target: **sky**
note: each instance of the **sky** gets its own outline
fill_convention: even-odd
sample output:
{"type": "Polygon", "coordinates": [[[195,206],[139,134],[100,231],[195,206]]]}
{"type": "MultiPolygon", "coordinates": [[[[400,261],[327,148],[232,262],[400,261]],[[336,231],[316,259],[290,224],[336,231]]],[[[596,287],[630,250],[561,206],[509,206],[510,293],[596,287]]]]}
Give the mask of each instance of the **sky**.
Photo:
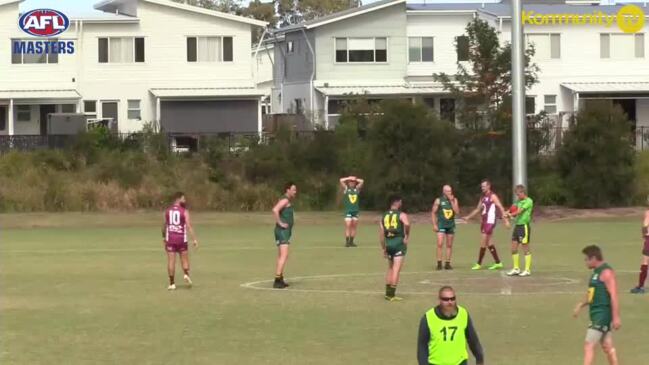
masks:
{"type": "MultiPolygon", "coordinates": [[[[100,0],[27,0],[20,4],[21,10],[28,10],[40,8],[53,8],[59,11],[77,14],[81,14],[94,11],[93,6],[96,3],[100,2],[100,0]]],[[[370,3],[377,0],[365,0],[364,3],[370,3]]],[[[243,3],[248,3],[248,0],[243,0],[243,3]]]]}
{"type": "MultiPolygon", "coordinates": [[[[26,0],[20,6],[21,10],[29,10],[39,8],[53,8],[62,12],[83,13],[94,11],[93,5],[101,1],[102,0],[26,0]]],[[[244,0],[244,4],[249,1],[244,0]]]]}

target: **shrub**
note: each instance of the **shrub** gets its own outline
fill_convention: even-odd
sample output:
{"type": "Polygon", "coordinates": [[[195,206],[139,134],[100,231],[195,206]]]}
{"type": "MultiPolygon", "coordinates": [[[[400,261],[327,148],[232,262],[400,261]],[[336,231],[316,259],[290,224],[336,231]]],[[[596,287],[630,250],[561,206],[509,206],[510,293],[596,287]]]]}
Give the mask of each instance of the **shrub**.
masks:
{"type": "Polygon", "coordinates": [[[455,165],[455,152],[457,137],[455,129],[450,123],[440,121],[423,106],[419,105],[413,106],[409,101],[390,101],[382,103],[383,114],[369,126],[368,150],[371,156],[370,183],[367,190],[371,192],[370,196],[373,200],[373,207],[385,209],[385,200],[388,195],[395,192],[402,194],[409,210],[428,210],[443,184],[454,181],[456,176],[455,165]]]}
{"type": "Polygon", "coordinates": [[[647,204],[647,197],[649,197],[649,151],[643,151],[637,155],[634,166],[635,180],[634,199],[634,203],[638,204],[643,205],[647,204]]]}
{"type": "Polygon", "coordinates": [[[580,208],[591,208],[624,205],[631,203],[634,174],[633,166],[635,153],[630,142],[630,124],[624,112],[617,106],[612,108],[606,103],[591,103],[579,113],[571,129],[567,132],[558,154],[559,173],[564,182],[567,193],[567,203],[572,206],[580,208]]]}

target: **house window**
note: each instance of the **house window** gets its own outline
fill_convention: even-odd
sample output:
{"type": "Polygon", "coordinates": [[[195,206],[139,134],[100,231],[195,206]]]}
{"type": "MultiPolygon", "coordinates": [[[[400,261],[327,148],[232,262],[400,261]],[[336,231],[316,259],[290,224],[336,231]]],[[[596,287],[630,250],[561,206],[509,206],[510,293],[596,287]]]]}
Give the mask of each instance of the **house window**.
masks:
{"type": "Polygon", "coordinates": [[[300,99],[294,99],[295,111],[296,114],[303,114],[303,109],[302,100],[300,99]]]}
{"type": "Polygon", "coordinates": [[[294,46],[294,41],[287,41],[286,46],[286,50],[287,54],[290,54],[294,52],[295,51],[294,46]]]}
{"type": "Polygon", "coordinates": [[[31,120],[31,106],[29,105],[17,105],[16,108],[16,121],[21,122],[30,122],[31,120]]]}
{"type": "Polygon", "coordinates": [[[446,120],[454,123],[455,121],[455,101],[454,99],[446,98],[441,98],[440,101],[440,116],[442,120],[446,120]]]}
{"type": "Polygon", "coordinates": [[[469,40],[468,36],[458,36],[457,38],[456,36],[457,50],[457,57],[458,61],[468,61],[469,59],[469,40]]]}
{"type": "Polygon", "coordinates": [[[525,36],[528,44],[533,45],[535,50],[535,58],[540,60],[561,59],[561,39],[560,34],[551,33],[549,34],[538,34],[526,34],[525,36]]]}
{"type": "Polygon", "coordinates": [[[187,62],[233,62],[233,37],[225,37],[215,36],[213,37],[187,37],[187,62]]]}
{"type": "Polygon", "coordinates": [[[434,62],[433,37],[409,37],[409,62],[434,62]]]}
{"type": "Polygon", "coordinates": [[[612,34],[602,33],[600,36],[600,57],[603,59],[607,59],[611,58],[616,59],[622,59],[645,58],[645,38],[644,33],[626,34],[612,34]]]}
{"type": "Polygon", "coordinates": [[[75,113],[76,111],[76,105],[72,104],[63,104],[61,107],[61,112],[64,113],[75,113]]]}
{"type": "Polygon", "coordinates": [[[387,62],[387,38],[335,38],[336,62],[341,63],[378,63],[387,62]]]}
{"type": "Polygon", "coordinates": [[[336,38],[335,42],[336,52],[336,62],[347,62],[348,60],[347,45],[347,39],[345,38],[336,38]]]}
{"type": "Polygon", "coordinates": [[[223,37],[223,61],[226,62],[232,62],[233,60],[233,38],[231,37],[223,37]]]}
{"type": "Polygon", "coordinates": [[[131,120],[141,120],[141,105],[140,107],[141,101],[139,100],[128,100],[128,119],[131,120]]]}
{"type": "Polygon", "coordinates": [[[535,114],[535,97],[533,96],[526,96],[525,103],[525,112],[527,115],[531,115],[535,114]]]}
{"type": "Polygon", "coordinates": [[[549,114],[556,114],[557,112],[557,107],[556,102],[557,96],[555,95],[545,95],[544,98],[544,105],[545,103],[544,111],[549,114]]]}
{"type": "Polygon", "coordinates": [[[7,124],[6,126],[7,118],[7,108],[3,106],[0,106],[0,131],[2,131],[6,130],[7,124]]]}
{"type": "Polygon", "coordinates": [[[435,98],[423,98],[423,102],[428,108],[433,109],[435,108],[435,98]]]}
{"type": "Polygon", "coordinates": [[[144,38],[140,37],[111,37],[107,38],[98,38],[98,63],[141,63],[145,62],[145,45],[144,38]]]}
{"type": "Polygon", "coordinates": [[[94,100],[87,100],[85,101],[84,102],[84,113],[88,119],[96,119],[97,117],[97,112],[96,101],[94,100]]]}
{"type": "MultiPolygon", "coordinates": [[[[43,53],[45,52],[37,53],[14,53],[15,48],[17,47],[16,42],[33,42],[33,39],[30,40],[26,39],[12,39],[12,64],[58,64],[58,53],[43,53]]],[[[48,39],[48,41],[57,42],[59,39],[48,39]]]]}
{"type": "Polygon", "coordinates": [[[343,113],[345,109],[346,105],[346,101],[342,100],[330,99],[328,105],[328,114],[331,115],[339,115],[343,113]]]}

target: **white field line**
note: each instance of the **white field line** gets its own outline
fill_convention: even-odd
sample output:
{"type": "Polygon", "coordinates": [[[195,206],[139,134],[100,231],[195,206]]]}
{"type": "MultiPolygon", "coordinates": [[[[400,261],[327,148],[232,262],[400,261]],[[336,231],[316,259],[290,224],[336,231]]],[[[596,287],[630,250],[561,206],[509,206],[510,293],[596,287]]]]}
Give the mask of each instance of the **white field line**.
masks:
{"type": "MultiPolygon", "coordinates": [[[[288,289],[273,289],[271,285],[274,279],[269,280],[261,280],[242,283],[240,287],[247,289],[266,291],[282,291],[300,293],[344,294],[378,295],[383,293],[382,291],[366,290],[317,289],[300,289],[293,286],[288,289]],[[258,286],[263,284],[265,286],[258,286]]],[[[484,293],[463,292],[462,295],[497,296],[508,295],[542,295],[579,294],[584,292],[583,290],[575,291],[542,291],[520,292],[512,292],[511,285],[507,284],[507,286],[503,286],[500,292],[484,293]]],[[[384,273],[354,273],[350,274],[341,274],[319,275],[292,277],[291,280],[297,282],[311,280],[337,278],[358,277],[379,276],[383,276],[384,273]]],[[[406,291],[400,291],[401,294],[410,295],[435,296],[434,290],[422,292],[406,291]]],[[[578,283],[579,280],[563,277],[555,277],[555,279],[564,281],[564,284],[571,284],[578,283]]],[[[433,274],[429,271],[423,272],[403,272],[402,275],[425,274],[433,274]]],[[[425,280],[418,283],[421,284],[436,284],[435,281],[425,280]]],[[[444,285],[440,282],[439,285],[444,285]]]]}
{"type": "Polygon", "coordinates": [[[503,295],[512,295],[512,289],[511,285],[508,281],[508,279],[509,279],[504,270],[500,272],[501,280],[502,284],[500,292],[503,295]]]}

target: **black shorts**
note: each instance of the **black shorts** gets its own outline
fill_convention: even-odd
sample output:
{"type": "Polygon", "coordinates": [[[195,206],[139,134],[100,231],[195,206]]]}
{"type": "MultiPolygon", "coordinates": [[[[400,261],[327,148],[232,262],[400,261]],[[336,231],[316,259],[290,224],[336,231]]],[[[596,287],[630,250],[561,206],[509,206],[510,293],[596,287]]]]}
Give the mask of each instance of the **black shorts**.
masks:
{"type": "Polygon", "coordinates": [[[517,242],[520,244],[529,244],[530,240],[530,227],[529,223],[524,225],[516,225],[514,228],[512,236],[512,241],[517,242]]]}

